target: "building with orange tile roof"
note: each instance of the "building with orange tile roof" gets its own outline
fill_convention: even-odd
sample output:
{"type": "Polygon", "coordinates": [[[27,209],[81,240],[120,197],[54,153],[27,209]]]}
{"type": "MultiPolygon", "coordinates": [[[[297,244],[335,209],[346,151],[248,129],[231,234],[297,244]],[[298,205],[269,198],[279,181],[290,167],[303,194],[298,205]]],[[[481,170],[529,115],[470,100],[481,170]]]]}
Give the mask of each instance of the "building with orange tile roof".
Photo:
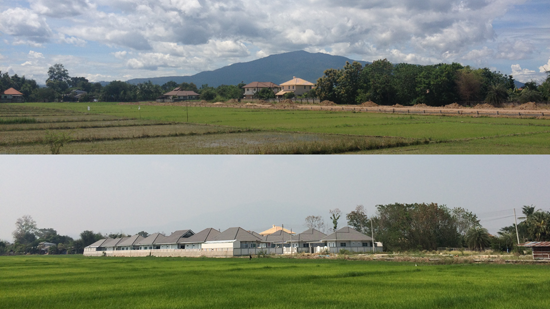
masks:
{"type": "Polygon", "coordinates": [[[253,82],[244,86],[243,88],[245,91],[243,96],[247,99],[252,99],[256,93],[260,91],[264,88],[268,88],[272,90],[273,90],[274,93],[280,92],[281,88],[280,86],[271,82],[253,82]]]}
{"type": "Polygon", "coordinates": [[[301,95],[313,89],[315,85],[312,83],[303,79],[295,77],[293,77],[293,79],[279,85],[282,87],[281,91],[276,94],[277,97],[281,97],[285,94],[291,92],[292,92],[297,96],[301,95]]]}
{"type": "Polygon", "coordinates": [[[279,226],[273,225],[272,228],[271,228],[260,233],[259,234],[263,236],[272,234],[278,231],[284,230],[285,232],[291,234],[295,234],[295,233],[289,230],[279,226]]]}
{"type": "Polygon", "coordinates": [[[20,92],[13,88],[8,88],[10,89],[5,90],[1,96],[0,101],[2,103],[20,103],[24,102],[24,95],[20,92]]]}

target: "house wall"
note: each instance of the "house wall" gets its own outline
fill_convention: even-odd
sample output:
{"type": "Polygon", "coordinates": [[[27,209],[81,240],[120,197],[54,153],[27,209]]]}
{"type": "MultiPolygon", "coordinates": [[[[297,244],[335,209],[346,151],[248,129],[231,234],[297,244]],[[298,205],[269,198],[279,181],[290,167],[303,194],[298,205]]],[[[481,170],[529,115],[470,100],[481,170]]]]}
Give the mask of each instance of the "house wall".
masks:
{"type": "Polygon", "coordinates": [[[536,260],[540,260],[543,259],[545,260],[550,259],[550,247],[533,247],[532,250],[533,254],[533,258],[536,260]]]}
{"type": "MultiPolygon", "coordinates": [[[[325,247],[318,246],[320,247],[315,247],[315,253],[321,253],[327,250],[331,253],[337,253],[342,249],[349,250],[347,251],[354,252],[362,252],[366,253],[373,252],[372,246],[362,247],[364,246],[358,247],[354,247],[348,246],[344,247],[338,246],[340,247],[331,247],[323,246],[325,247]]],[[[374,250],[376,252],[383,252],[383,247],[375,247],[374,250]]]]}
{"type": "MultiPolygon", "coordinates": [[[[252,99],[255,93],[259,91],[264,88],[257,88],[259,87],[253,88],[255,87],[251,87],[247,88],[244,88],[245,90],[244,94],[245,98],[250,99],[252,99]]],[[[276,93],[280,91],[280,88],[272,88],[275,94],[276,93]]]]}
{"type": "Polygon", "coordinates": [[[313,89],[313,86],[295,85],[291,85],[289,86],[282,86],[283,89],[282,90],[288,91],[292,91],[297,96],[301,95],[313,89]]]}
{"type": "Polygon", "coordinates": [[[216,249],[221,248],[219,249],[230,248],[240,248],[240,241],[233,241],[229,242],[225,242],[207,243],[203,243],[202,245],[202,249],[216,249]]]}
{"type": "Polygon", "coordinates": [[[111,251],[84,251],[84,256],[91,256],[124,257],[144,257],[148,256],[165,257],[229,257],[233,256],[233,248],[227,248],[225,249],[211,249],[207,250],[201,249],[161,249],[149,250],[111,251]]]}

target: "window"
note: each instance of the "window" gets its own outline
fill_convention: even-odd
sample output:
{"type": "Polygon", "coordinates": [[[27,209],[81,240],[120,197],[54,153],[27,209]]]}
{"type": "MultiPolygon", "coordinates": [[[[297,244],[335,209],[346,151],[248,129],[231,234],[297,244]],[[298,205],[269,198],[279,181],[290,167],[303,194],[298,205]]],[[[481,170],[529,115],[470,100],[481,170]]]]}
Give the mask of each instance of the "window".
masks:
{"type": "Polygon", "coordinates": [[[250,248],[256,248],[256,244],[252,243],[251,245],[250,243],[250,248]]]}
{"type": "Polygon", "coordinates": [[[308,243],[304,243],[303,246],[304,248],[308,248],[309,246],[309,244],[308,243]]]}
{"type": "Polygon", "coordinates": [[[368,247],[369,245],[369,243],[362,243],[363,248],[364,247],[368,247]]]}
{"type": "Polygon", "coordinates": [[[341,243],[340,246],[342,247],[346,247],[346,243],[341,243]]]}

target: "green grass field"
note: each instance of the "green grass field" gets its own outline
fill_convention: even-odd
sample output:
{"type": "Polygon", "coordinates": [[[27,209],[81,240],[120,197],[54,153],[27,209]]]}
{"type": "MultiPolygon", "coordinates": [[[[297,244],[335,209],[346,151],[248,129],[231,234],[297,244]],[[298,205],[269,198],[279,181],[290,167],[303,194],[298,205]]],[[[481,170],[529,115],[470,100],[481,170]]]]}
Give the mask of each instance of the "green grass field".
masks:
{"type": "MultiPolygon", "coordinates": [[[[172,141],[164,153],[292,153],[296,148],[304,148],[307,153],[439,154],[550,154],[550,120],[531,118],[499,118],[460,116],[405,115],[374,113],[288,110],[201,107],[189,107],[189,123],[183,131],[195,134],[219,132],[214,142],[193,138],[172,141]],[[285,138],[265,149],[254,149],[260,139],[254,133],[238,137],[231,133],[241,133],[242,130],[249,131],[277,132],[285,138]],[[370,139],[383,137],[397,139],[390,142],[385,140],[374,146],[349,146],[334,145],[336,140],[345,140],[350,143],[356,143],[357,139],[370,139]],[[309,146],[303,147],[303,137],[296,139],[286,133],[297,134],[313,134],[305,139],[331,145],[320,152],[309,146]],[[228,145],[228,147],[201,147],[205,144],[228,145]]],[[[134,145],[127,152],[125,146],[97,144],[103,135],[103,140],[113,137],[120,139],[130,139],[134,137],[178,137],[177,131],[167,126],[153,130],[155,125],[185,123],[187,119],[187,108],[180,106],[151,106],[143,105],[138,112],[137,105],[120,105],[116,103],[27,103],[9,105],[13,110],[0,109],[0,118],[6,119],[18,117],[35,118],[38,123],[0,124],[0,129],[9,133],[5,138],[20,141],[15,152],[4,148],[0,152],[13,153],[41,153],[35,148],[26,147],[24,141],[31,139],[32,133],[22,131],[30,128],[39,129],[66,129],[77,128],[84,132],[76,134],[84,139],[90,136],[89,141],[95,140],[95,145],[81,145],[65,153],[93,153],[99,149],[105,153],[148,153],[149,149],[157,149],[159,154],[164,152],[158,148],[158,139],[154,147],[134,145]],[[135,134],[136,128],[141,129],[146,125],[150,126],[144,134],[135,134]],[[17,108],[37,107],[23,112],[17,108]],[[100,127],[109,133],[100,132],[100,127]]],[[[138,143],[147,144],[145,140],[138,143]]]]}
{"type": "Polygon", "coordinates": [[[541,265],[501,265],[467,264],[439,265],[389,262],[377,262],[338,260],[310,260],[275,258],[244,259],[168,258],[87,258],[80,256],[18,256],[14,257],[0,257],[0,308],[366,308],[549,308],[548,291],[550,284],[550,267],[541,265]]]}

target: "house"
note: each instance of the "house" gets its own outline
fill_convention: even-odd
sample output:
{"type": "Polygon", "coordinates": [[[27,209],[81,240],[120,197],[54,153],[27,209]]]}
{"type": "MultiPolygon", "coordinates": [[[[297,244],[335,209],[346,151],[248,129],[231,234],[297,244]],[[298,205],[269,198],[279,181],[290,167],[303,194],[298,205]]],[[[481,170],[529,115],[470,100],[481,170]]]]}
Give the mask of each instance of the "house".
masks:
{"type": "Polygon", "coordinates": [[[281,84],[281,86],[282,90],[275,94],[278,98],[282,97],[287,93],[292,92],[297,96],[301,95],[313,89],[315,85],[312,83],[303,79],[295,77],[293,77],[293,79],[281,84]]]}
{"type": "Polygon", "coordinates": [[[531,241],[533,242],[528,242],[523,244],[517,245],[520,247],[524,247],[531,248],[532,250],[533,259],[536,260],[550,260],[550,241],[531,241]]]}
{"type": "Polygon", "coordinates": [[[279,230],[275,232],[264,236],[263,237],[263,243],[260,244],[260,248],[282,248],[290,245],[288,244],[291,239],[293,235],[285,230],[279,230]]]}
{"type": "Polygon", "coordinates": [[[199,94],[198,94],[193,91],[183,91],[178,87],[173,90],[164,94],[156,100],[159,101],[168,101],[172,102],[179,101],[194,100],[198,100],[199,98],[199,94]]]}
{"type": "Polygon", "coordinates": [[[10,89],[5,90],[0,97],[0,103],[23,103],[24,101],[24,95],[20,92],[13,88],[8,88],[10,89]]]}
{"type": "Polygon", "coordinates": [[[165,236],[161,234],[158,235],[154,241],[153,244],[155,247],[159,247],[159,249],[178,249],[179,247],[178,241],[183,238],[187,238],[193,236],[194,234],[195,233],[191,230],[179,230],[174,232],[169,236],[165,236]]]}
{"type": "Polygon", "coordinates": [[[295,233],[287,229],[285,229],[282,227],[274,225],[271,226],[273,227],[269,229],[259,233],[259,235],[263,236],[272,234],[278,231],[284,230],[287,233],[291,234],[295,234],[295,233]]]}
{"type": "Polygon", "coordinates": [[[139,247],[139,250],[147,250],[160,249],[160,245],[155,245],[155,242],[158,237],[162,235],[163,236],[165,236],[159,233],[154,233],[143,239],[139,241],[137,241],[135,245],[139,247]]]}
{"type": "Polygon", "coordinates": [[[145,238],[139,235],[135,235],[133,236],[124,238],[115,246],[116,250],[139,250],[139,246],[136,245],[136,243],[144,239],[145,238]]]}
{"type": "Polygon", "coordinates": [[[228,256],[240,256],[244,255],[257,254],[258,251],[263,239],[240,227],[233,227],[224,231],[210,240],[203,243],[201,248],[205,252],[223,252],[228,256]]]}
{"type": "Polygon", "coordinates": [[[290,241],[291,245],[291,248],[293,248],[294,253],[306,252],[309,253],[314,253],[316,247],[323,247],[326,245],[320,240],[327,236],[326,234],[319,231],[313,228],[311,228],[297,235],[293,235],[290,241]]]}
{"type": "Polygon", "coordinates": [[[375,243],[373,244],[373,239],[370,237],[350,227],[344,227],[329,235],[328,235],[320,240],[327,245],[324,247],[316,247],[317,252],[324,250],[328,250],[332,252],[336,253],[343,249],[354,252],[373,252],[373,246],[374,244],[374,251],[382,252],[382,247],[375,243]]]}
{"type": "Polygon", "coordinates": [[[83,255],[86,256],[96,256],[104,250],[101,246],[106,240],[107,239],[101,239],[86,247],[84,249],[83,255]]]}
{"type": "Polygon", "coordinates": [[[111,252],[109,251],[115,251],[116,245],[125,238],[119,238],[111,239],[113,238],[108,238],[102,243],[101,247],[105,249],[101,251],[111,252]]]}
{"type": "Polygon", "coordinates": [[[217,230],[212,228],[207,228],[189,237],[185,238],[179,238],[178,243],[179,249],[202,249],[202,244],[208,241],[212,240],[221,233],[217,230]]]}
{"type": "Polygon", "coordinates": [[[258,92],[265,88],[271,89],[274,93],[274,94],[280,91],[281,89],[282,88],[278,85],[271,82],[253,82],[244,86],[243,89],[245,90],[244,94],[244,98],[246,99],[250,99],[254,98],[254,95],[258,92]]]}

